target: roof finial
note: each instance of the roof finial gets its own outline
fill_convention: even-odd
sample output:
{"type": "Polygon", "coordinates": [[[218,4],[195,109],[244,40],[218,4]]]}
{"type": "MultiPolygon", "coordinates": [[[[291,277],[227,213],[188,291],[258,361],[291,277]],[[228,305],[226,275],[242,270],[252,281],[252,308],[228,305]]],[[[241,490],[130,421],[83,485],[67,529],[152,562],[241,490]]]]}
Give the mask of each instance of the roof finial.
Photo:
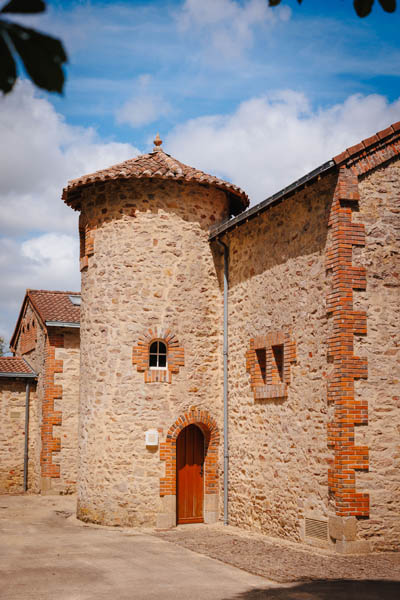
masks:
{"type": "Polygon", "coordinates": [[[157,133],[153,143],[154,143],[154,147],[153,151],[157,151],[161,150],[161,147],[162,141],[160,138],[159,133],[157,133]]]}

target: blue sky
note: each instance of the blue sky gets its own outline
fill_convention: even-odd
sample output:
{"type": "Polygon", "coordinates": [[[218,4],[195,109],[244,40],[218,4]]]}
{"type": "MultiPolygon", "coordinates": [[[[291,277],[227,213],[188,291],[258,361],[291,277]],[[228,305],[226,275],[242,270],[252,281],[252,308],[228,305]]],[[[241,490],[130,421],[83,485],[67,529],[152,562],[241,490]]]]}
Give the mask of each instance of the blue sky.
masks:
{"type": "MultiPolygon", "coordinates": [[[[400,50],[398,45],[399,15],[386,14],[377,2],[371,15],[363,20],[357,17],[349,0],[325,3],[317,0],[305,0],[301,6],[289,0],[278,8],[266,9],[266,0],[258,2],[236,2],[208,0],[197,0],[189,3],[149,1],[145,2],[51,2],[48,19],[52,30],[65,39],[70,59],[65,97],[53,100],[56,107],[73,124],[96,126],[101,136],[142,146],[148,145],[156,127],[165,132],[185,120],[211,114],[231,112],[241,102],[253,97],[283,89],[295,90],[306,94],[314,108],[328,106],[343,101],[351,94],[380,93],[392,101],[399,96],[400,50]],[[150,123],[140,122],[133,130],[115,118],[116,112],[134,96],[145,92],[150,95],[160,95],[171,109],[150,123]],[[220,10],[211,7],[220,4],[220,10]],[[216,42],[223,39],[219,47],[216,42]]],[[[36,21],[47,22],[41,16],[36,21]]]]}
{"type": "Polygon", "coordinates": [[[15,19],[62,38],[69,56],[65,94],[61,97],[36,90],[23,76],[11,95],[0,97],[0,198],[2,212],[0,230],[0,334],[9,338],[25,288],[79,289],[76,215],[60,202],[61,191],[67,180],[150,150],[155,133],[159,130],[166,150],[184,162],[235,182],[246,190],[255,204],[352,144],[400,119],[400,12],[385,14],[376,0],[372,15],[362,20],[355,15],[351,0],[337,0],[333,2],[284,0],[278,8],[269,9],[266,0],[149,0],[128,2],[49,1],[47,14],[15,19]]]}

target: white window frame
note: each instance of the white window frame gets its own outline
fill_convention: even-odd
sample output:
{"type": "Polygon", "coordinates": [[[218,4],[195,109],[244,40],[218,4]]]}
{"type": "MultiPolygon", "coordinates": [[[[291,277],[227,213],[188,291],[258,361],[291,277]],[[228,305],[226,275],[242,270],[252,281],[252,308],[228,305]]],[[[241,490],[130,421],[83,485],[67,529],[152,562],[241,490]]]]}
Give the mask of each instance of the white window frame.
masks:
{"type": "Polygon", "coordinates": [[[152,340],[152,341],[149,345],[149,369],[152,370],[167,370],[168,360],[168,349],[167,345],[164,340],[160,339],[155,339],[157,340],[152,340]],[[152,356],[156,356],[157,358],[157,365],[155,366],[151,366],[150,361],[150,357],[152,356]],[[165,366],[159,366],[159,359],[160,355],[165,357],[166,362],[165,366]],[[150,351],[154,343],[157,343],[157,352],[155,353],[150,351]],[[160,353],[159,345],[160,343],[164,345],[165,349],[165,355],[164,353],[160,353]]]}

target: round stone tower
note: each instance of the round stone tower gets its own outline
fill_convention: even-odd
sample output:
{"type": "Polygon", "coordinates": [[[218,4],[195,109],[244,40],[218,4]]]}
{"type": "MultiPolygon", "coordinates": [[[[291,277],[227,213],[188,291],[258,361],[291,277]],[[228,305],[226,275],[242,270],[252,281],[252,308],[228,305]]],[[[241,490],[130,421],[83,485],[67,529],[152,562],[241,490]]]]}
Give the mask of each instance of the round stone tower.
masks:
{"type": "Polygon", "coordinates": [[[214,255],[208,241],[209,227],[243,210],[248,204],[247,195],[237,187],[179,162],[164,152],[157,135],[153,152],[69,182],[63,194],[65,202],[80,213],[81,271],[82,275],[80,407],[78,495],[78,518],[109,525],[141,525],[165,527],[184,522],[214,521],[219,517],[219,503],[223,406],[222,375],[223,304],[216,264],[221,258],[214,255]]]}

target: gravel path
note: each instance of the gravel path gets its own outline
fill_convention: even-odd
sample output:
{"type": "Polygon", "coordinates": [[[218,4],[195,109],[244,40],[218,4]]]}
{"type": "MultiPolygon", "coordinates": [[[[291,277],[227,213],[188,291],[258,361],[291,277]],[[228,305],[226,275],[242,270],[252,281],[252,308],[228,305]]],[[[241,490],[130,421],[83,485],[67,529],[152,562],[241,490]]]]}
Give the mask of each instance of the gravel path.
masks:
{"type": "Polygon", "coordinates": [[[154,535],[176,544],[240,568],[249,572],[281,583],[323,580],[387,580],[400,582],[400,553],[378,553],[366,555],[341,556],[286,542],[273,540],[257,534],[251,534],[233,527],[213,526],[186,526],[167,531],[157,531],[154,535]]]}

